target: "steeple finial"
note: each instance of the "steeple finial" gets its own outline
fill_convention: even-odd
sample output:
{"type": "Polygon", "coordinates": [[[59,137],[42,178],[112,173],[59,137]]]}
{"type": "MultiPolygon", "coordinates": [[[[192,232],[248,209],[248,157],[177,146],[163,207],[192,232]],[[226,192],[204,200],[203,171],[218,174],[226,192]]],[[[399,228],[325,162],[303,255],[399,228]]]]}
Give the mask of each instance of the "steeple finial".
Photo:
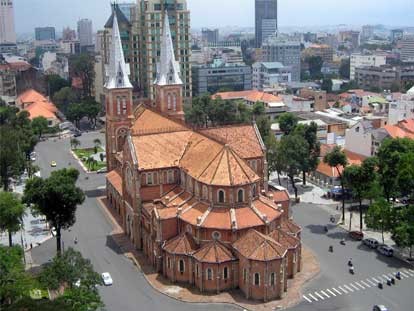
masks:
{"type": "Polygon", "coordinates": [[[109,67],[106,73],[107,79],[105,86],[106,89],[129,88],[133,88],[128,76],[130,72],[130,68],[125,62],[121,39],[116,12],[114,10],[113,14],[112,37],[112,42],[110,52],[110,58],[109,67]]]}
{"type": "Polygon", "coordinates": [[[161,50],[160,61],[157,65],[157,77],[154,83],[157,85],[176,85],[183,84],[180,75],[180,67],[178,63],[175,58],[174,50],[171,33],[168,15],[168,11],[164,11],[164,18],[163,33],[161,41],[161,50]]]}

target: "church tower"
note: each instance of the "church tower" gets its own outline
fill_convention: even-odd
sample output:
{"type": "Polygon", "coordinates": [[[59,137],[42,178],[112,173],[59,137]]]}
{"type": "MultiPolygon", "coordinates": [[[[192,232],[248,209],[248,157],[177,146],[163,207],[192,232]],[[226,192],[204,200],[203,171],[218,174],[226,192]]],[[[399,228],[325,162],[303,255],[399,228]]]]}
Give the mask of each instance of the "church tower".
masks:
{"type": "Polygon", "coordinates": [[[106,146],[107,162],[108,172],[116,168],[116,163],[115,158],[117,153],[123,150],[127,135],[133,119],[133,110],[132,91],[133,87],[128,76],[130,71],[129,66],[125,61],[121,40],[118,24],[117,15],[114,10],[113,15],[112,40],[109,58],[109,65],[106,70],[106,82],[104,87],[106,95],[106,146]]]}
{"type": "Polygon", "coordinates": [[[164,21],[162,38],[161,43],[161,51],[160,60],[157,64],[157,77],[154,82],[156,95],[155,100],[155,109],[164,114],[178,118],[184,119],[183,104],[183,83],[181,79],[180,66],[175,57],[169,21],[168,12],[164,11],[164,21]]]}

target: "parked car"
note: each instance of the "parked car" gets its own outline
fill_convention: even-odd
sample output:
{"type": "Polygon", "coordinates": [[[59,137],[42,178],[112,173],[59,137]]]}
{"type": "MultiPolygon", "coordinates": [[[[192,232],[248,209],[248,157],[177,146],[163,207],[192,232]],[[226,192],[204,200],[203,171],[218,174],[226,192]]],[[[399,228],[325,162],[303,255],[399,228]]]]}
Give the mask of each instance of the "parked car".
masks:
{"type": "Polygon", "coordinates": [[[373,249],[376,249],[378,247],[379,243],[376,239],[370,238],[368,238],[363,240],[363,244],[373,249]]]}
{"type": "Polygon", "coordinates": [[[377,249],[377,250],[379,253],[388,257],[393,257],[394,253],[394,251],[390,246],[386,245],[380,245],[377,249]]]}
{"type": "Polygon", "coordinates": [[[110,274],[107,272],[105,272],[101,274],[102,278],[102,279],[105,286],[109,286],[113,284],[113,281],[110,274]]]}
{"type": "Polygon", "coordinates": [[[352,239],[360,241],[363,240],[364,235],[363,232],[359,231],[351,231],[350,233],[349,231],[349,235],[352,239]]]}
{"type": "Polygon", "coordinates": [[[373,311],[388,311],[390,310],[383,305],[376,305],[373,307],[373,311]]]}

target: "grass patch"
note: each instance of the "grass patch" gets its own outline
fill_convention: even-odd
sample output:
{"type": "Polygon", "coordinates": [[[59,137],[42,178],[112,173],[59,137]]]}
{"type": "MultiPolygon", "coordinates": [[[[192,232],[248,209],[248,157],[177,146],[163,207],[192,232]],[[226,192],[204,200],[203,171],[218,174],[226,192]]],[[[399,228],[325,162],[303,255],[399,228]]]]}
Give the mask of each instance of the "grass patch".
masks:
{"type": "Polygon", "coordinates": [[[104,150],[100,147],[98,148],[97,149],[97,153],[95,153],[95,148],[75,149],[73,149],[73,151],[82,162],[89,170],[89,171],[94,172],[102,168],[106,167],[106,161],[100,161],[99,153],[104,153],[104,150]],[[89,160],[92,156],[95,160],[96,161],[89,161],[89,160]]]}

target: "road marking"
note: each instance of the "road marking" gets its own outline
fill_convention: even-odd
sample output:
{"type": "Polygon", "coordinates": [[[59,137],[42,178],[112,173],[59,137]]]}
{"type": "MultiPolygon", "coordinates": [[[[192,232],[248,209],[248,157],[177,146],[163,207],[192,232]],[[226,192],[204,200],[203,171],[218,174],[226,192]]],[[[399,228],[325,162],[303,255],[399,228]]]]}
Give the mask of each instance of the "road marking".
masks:
{"type": "Polygon", "coordinates": [[[315,291],[315,295],[319,297],[320,299],[325,300],[325,298],[316,292],[315,291]]]}
{"type": "Polygon", "coordinates": [[[371,285],[376,286],[378,282],[376,283],[372,282],[371,280],[367,278],[366,281],[370,283],[371,285]]]}
{"type": "Polygon", "coordinates": [[[360,290],[360,289],[351,283],[349,285],[351,286],[358,291],[360,290]]]}
{"type": "Polygon", "coordinates": [[[331,288],[340,295],[342,295],[342,292],[339,291],[335,288],[331,288]]]}
{"type": "Polygon", "coordinates": [[[411,272],[411,270],[405,270],[405,273],[409,274],[412,278],[414,275],[414,273],[411,272]]]}
{"type": "Polygon", "coordinates": [[[352,292],[353,292],[355,291],[351,288],[350,288],[346,285],[343,286],[348,290],[352,292]]]}
{"type": "Polygon", "coordinates": [[[303,294],[303,298],[309,302],[310,303],[312,303],[312,300],[308,298],[304,295],[303,294]]]}
{"type": "Polygon", "coordinates": [[[408,274],[402,271],[399,273],[405,278],[411,277],[408,275],[408,274]]]}
{"type": "Polygon", "coordinates": [[[364,285],[369,288],[372,286],[370,285],[364,281],[363,280],[359,281],[364,285]]]}
{"type": "Polygon", "coordinates": [[[325,292],[321,290],[320,292],[328,298],[330,298],[330,296],[325,293],[325,292]]]}
{"type": "Polygon", "coordinates": [[[386,275],[385,274],[381,275],[386,279],[384,280],[388,280],[390,278],[386,275]]]}
{"type": "Polygon", "coordinates": [[[389,278],[395,278],[395,275],[392,273],[390,273],[388,274],[389,278]]]}
{"type": "Polygon", "coordinates": [[[354,283],[363,289],[365,289],[365,287],[364,287],[360,284],[358,282],[354,282],[354,283]]]}
{"type": "Polygon", "coordinates": [[[318,301],[318,299],[311,294],[308,294],[310,297],[316,301],[318,301]]]}
{"type": "Polygon", "coordinates": [[[347,291],[340,286],[339,285],[339,289],[340,289],[346,294],[349,292],[347,291]]]}
{"type": "Polygon", "coordinates": [[[380,281],[376,279],[373,277],[371,278],[377,283],[383,282],[381,281],[383,280],[380,281]]]}
{"type": "Polygon", "coordinates": [[[328,292],[335,297],[336,297],[336,294],[331,291],[330,289],[327,289],[328,292]]]}

